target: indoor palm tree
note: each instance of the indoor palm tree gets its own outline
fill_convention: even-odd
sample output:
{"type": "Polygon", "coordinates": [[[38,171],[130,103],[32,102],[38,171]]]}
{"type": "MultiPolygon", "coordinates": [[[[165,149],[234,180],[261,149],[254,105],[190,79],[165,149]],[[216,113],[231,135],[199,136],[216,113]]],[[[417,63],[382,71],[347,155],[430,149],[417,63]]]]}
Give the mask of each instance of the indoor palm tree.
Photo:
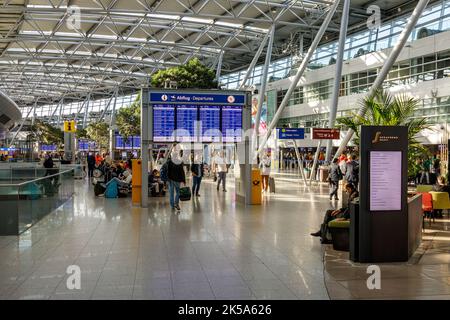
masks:
{"type": "Polygon", "coordinates": [[[340,118],[336,121],[343,127],[353,129],[356,135],[354,142],[359,145],[360,129],[360,125],[383,126],[404,126],[408,127],[408,141],[409,145],[408,154],[408,173],[410,177],[415,176],[420,168],[416,163],[416,159],[427,156],[429,153],[425,147],[417,141],[417,135],[423,130],[429,128],[426,118],[412,118],[415,112],[420,106],[420,100],[401,94],[394,96],[388,92],[383,90],[378,90],[373,97],[367,97],[360,102],[366,110],[364,118],[354,112],[348,117],[340,118]]]}

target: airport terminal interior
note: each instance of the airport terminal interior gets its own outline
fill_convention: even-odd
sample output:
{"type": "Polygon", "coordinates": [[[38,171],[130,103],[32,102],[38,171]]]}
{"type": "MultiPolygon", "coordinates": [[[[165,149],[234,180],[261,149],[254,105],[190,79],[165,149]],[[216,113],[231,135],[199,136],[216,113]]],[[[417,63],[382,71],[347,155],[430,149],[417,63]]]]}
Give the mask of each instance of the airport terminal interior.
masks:
{"type": "Polygon", "coordinates": [[[262,1],[184,0],[0,0],[0,300],[450,300],[450,0],[266,0],[262,1]]]}

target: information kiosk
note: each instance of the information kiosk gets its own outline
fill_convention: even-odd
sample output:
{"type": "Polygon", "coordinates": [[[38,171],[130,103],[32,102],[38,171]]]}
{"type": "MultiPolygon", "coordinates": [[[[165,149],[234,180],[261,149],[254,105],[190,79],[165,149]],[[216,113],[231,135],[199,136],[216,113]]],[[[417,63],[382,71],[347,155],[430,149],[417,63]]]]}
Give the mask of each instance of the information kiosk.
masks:
{"type": "MultiPolygon", "coordinates": [[[[251,93],[244,91],[233,91],[211,90],[200,91],[192,90],[143,89],[141,97],[141,155],[143,164],[149,163],[149,154],[154,154],[150,147],[154,144],[172,144],[176,142],[181,144],[188,145],[190,150],[203,149],[203,144],[226,145],[234,145],[236,152],[235,172],[239,170],[236,180],[242,180],[242,182],[236,182],[240,187],[236,189],[237,198],[247,202],[250,197],[250,186],[251,164],[249,160],[248,136],[244,135],[251,127],[251,93]]],[[[147,189],[142,187],[142,207],[147,207],[147,189]]],[[[147,170],[142,170],[142,184],[147,186],[148,182],[147,170]]]]}

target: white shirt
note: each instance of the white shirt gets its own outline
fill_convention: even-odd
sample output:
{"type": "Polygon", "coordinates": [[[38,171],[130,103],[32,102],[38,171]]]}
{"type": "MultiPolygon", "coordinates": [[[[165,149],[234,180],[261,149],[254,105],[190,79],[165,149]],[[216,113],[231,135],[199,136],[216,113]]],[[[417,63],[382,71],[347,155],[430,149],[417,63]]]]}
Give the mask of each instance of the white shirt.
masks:
{"type": "Polygon", "coordinates": [[[263,158],[259,165],[261,169],[261,174],[264,175],[270,175],[271,169],[271,160],[268,158],[263,158]]]}
{"type": "Polygon", "coordinates": [[[225,159],[219,156],[215,158],[215,163],[216,163],[218,168],[218,172],[227,172],[228,170],[227,165],[225,159]]]}

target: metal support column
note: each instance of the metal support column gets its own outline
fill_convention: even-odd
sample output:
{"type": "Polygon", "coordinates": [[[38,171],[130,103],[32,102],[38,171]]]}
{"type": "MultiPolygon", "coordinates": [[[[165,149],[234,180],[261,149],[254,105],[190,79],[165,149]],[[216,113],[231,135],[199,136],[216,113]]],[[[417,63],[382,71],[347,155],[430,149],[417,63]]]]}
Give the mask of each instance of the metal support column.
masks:
{"type": "Polygon", "coordinates": [[[141,157],[142,163],[141,184],[142,182],[141,191],[141,208],[148,208],[148,173],[149,151],[149,109],[147,103],[148,97],[142,93],[141,98],[141,157]]]}
{"type": "MultiPolygon", "coordinates": [[[[346,37],[347,31],[349,14],[350,4],[350,0],[344,0],[344,4],[342,12],[339,41],[336,63],[336,72],[334,82],[333,94],[331,102],[328,126],[329,128],[333,128],[335,123],[337,113],[339,96],[340,92],[340,86],[342,75],[343,59],[345,48],[346,37]]],[[[325,159],[327,163],[331,160],[332,148],[332,141],[330,138],[327,142],[326,153],[326,157],[325,159]]]]}
{"type": "Polygon", "coordinates": [[[243,80],[242,79],[241,83],[239,87],[239,90],[242,90],[246,84],[247,81],[257,62],[270,35],[270,31],[269,33],[268,31],[262,40],[261,44],[256,53],[247,70],[243,80]]]}
{"type": "Polygon", "coordinates": [[[299,81],[303,75],[309,62],[321,39],[329,25],[336,10],[339,4],[340,0],[336,0],[334,4],[330,8],[324,21],[323,22],[307,52],[307,53],[300,66],[293,81],[290,86],[277,111],[275,114],[273,119],[268,128],[268,132],[263,138],[258,150],[258,153],[261,153],[272,131],[277,124],[280,118],[282,113],[287,105],[290,98],[299,81]]]}
{"type": "Polygon", "coordinates": [[[64,102],[64,98],[61,99],[61,100],[58,118],[57,122],[57,126],[60,126],[61,122],[62,113],[64,102]]]}
{"type": "Polygon", "coordinates": [[[90,93],[89,95],[89,99],[86,103],[85,111],[83,121],[83,128],[86,128],[87,124],[87,119],[89,111],[90,99],[90,93]]]}
{"type": "Polygon", "coordinates": [[[259,127],[262,111],[263,103],[264,103],[267,84],[269,67],[270,65],[273,45],[275,29],[275,25],[273,25],[270,32],[270,39],[267,48],[264,67],[263,68],[263,72],[261,80],[261,84],[259,92],[259,97],[256,117],[255,118],[255,126],[253,136],[252,147],[252,151],[257,150],[258,146],[259,132],[259,127]]]}
{"type": "Polygon", "coordinates": [[[220,54],[218,58],[218,62],[216,70],[216,78],[215,78],[218,83],[220,79],[222,66],[223,62],[224,50],[221,50],[220,54]]]}
{"type": "MultiPolygon", "coordinates": [[[[399,37],[396,43],[389,56],[384,63],[367,96],[368,97],[373,97],[376,92],[381,86],[386,77],[402,50],[409,36],[416,25],[419,18],[426,7],[429,1],[430,0],[419,0],[419,1],[407,23],[399,37]]],[[[349,129],[345,137],[341,143],[337,152],[334,157],[336,158],[340,156],[353,136],[354,132],[352,129],[349,129]]],[[[359,116],[364,118],[366,111],[365,105],[361,105],[358,115],[359,116]]]]}

